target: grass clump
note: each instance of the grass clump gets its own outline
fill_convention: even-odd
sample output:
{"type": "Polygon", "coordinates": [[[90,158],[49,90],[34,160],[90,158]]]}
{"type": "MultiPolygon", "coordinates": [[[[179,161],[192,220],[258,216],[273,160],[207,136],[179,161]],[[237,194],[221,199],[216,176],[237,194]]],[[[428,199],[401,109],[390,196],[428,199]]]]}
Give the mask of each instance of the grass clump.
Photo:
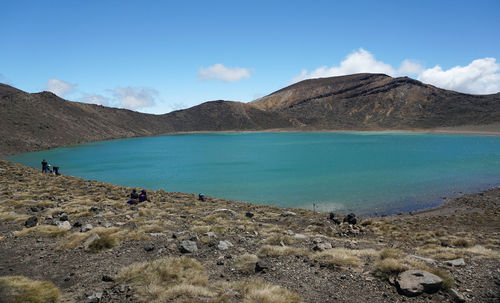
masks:
{"type": "Polygon", "coordinates": [[[296,241],[297,240],[287,235],[274,234],[265,240],[265,243],[271,245],[288,245],[295,244],[296,241]]]}
{"type": "MultiPolygon", "coordinates": [[[[86,247],[89,250],[95,252],[105,249],[111,248],[119,244],[123,240],[125,239],[125,231],[122,231],[118,228],[108,228],[98,227],[84,233],[77,232],[72,234],[67,238],[64,241],[58,248],[61,249],[74,248],[82,244],[94,234],[98,234],[99,238],[95,240],[86,247]]],[[[130,235],[134,233],[127,233],[127,236],[132,236],[130,235]]]]}
{"type": "Polygon", "coordinates": [[[451,244],[456,247],[462,247],[464,248],[471,247],[474,245],[473,241],[468,239],[462,238],[458,238],[453,240],[452,240],[451,244]]]}
{"type": "Polygon", "coordinates": [[[25,228],[20,231],[13,232],[15,236],[26,236],[31,235],[49,237],[59,237],[65,235],[68,231],[59,227],[51,225],[40,225],[29,228],[25,228]]]}
{"type": "Polygon", "coordinates": [[[399,274],[399,273],[409,269],[407,265],[403,263],[403,261],[399,259],[390,258],[387,258],[379,260],[374,264],[374,274],[380,277],[387,278],[399,274]]]}
{"type": "Polygon", "coordinates": [[[6,277],[0,277],[0,301],[7,303],[56,303],[60,302],[61,293],[57,287],[53,283],[46,281],[36,281],[20,276],[10,276],[6,277]]]}
{"type": "Polygon", "coordinates": [[[205,268],[195,260],[185,257],[179,257],[175,258],[170,258],[160,259],[153,261],[133,264],[122,269],[115,279],[120,283],[128,283],[134,285],[137,290],[136,300],[143,302],[161,302],[174,299],[179,300],[182,298],[214,297],[216,294],[207,287],[208,283],[208,279],[205,268]]]}
{"type": "Polygon", "coordinates": [[[382,260],[389,258],[398,259],[403,257],[404,255],[404,254],[401,250],[392,248],[386,248],[382,250],[381,250],[379,254],[379,258],[382,260]]]}
{"type": "Polygon", "coordinates": [[[255,265],[258,260],[258,258],[256,255],[252,254],[245,253],[237,258],[237,260],[235,264],[235,268],[242,272],[248,272],[246,273],[253,272],[255,269],[255,265]]]}
{"type": "Polygon", "coordinates": [[[450,289],[455,287],[455,281],[452,275],[448,272],[444,270],[436,269],[431,269],[430,272],[437,276],[439,276],[443,281],[441,288],[441,289],[446,290],[450,289]]]}

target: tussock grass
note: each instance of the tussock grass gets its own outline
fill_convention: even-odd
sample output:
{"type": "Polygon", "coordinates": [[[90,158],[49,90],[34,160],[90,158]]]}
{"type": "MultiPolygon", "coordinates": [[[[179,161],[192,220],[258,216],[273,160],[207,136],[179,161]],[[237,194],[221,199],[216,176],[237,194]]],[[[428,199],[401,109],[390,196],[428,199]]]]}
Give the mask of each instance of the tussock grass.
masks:
{"type": "Polygon", "coordinates": [[[455,287],[455,281],[452,275],[448,272],[444,270],[436,269],[431,269],[430,272],[440,277],[443,281],[441,288],[441,289],[446,290],[450,289],[455,287]]]}
{"type": "Polygon", "coordinates": [[[382,260],[388,258],[398,259],[403,257],[404,256],[404,252],[398,249],[390,248],[386,248],[382,250],[381,250],[379,254],[379,258],[382,260]]]}
{"type": "Polygon", "coordinates": [[[125,232],[116,227],[110,228],[98,227],[84,233],[77,232],[72,234],[60,244],[58,248],[61,249],[74,248],[81,244],[93,234],[98,234],[100,238],[92,243],[88,248],[92,251],[96,252],[105,249],[111,248],[119,244],[125,237],[125,232]]]}
{"type": "Polygon", "coordinates": [[[253,272],[255,269],[255,265],[259,258],[255,255],[246,253],[242,255],[238,257],[237,257],[235,265],[234,265],[237,270],[248,273],[253,272]]]}
{"type": "Polygon", "coordinates": [[[468,247],[472,247],[474,244],[472,240],[464,238],[458,238],[453,240],[452,240],[451,244],[456,247],[463,247],[467,248],[468,247]]]}
{"type": "Polygon", "coordinates": [[[10,221],[21,222],[25,221],[30,217],[29,215],[19,214],[15,212],[0,212],[0,218],[1,220],[10,221]]]}
{"type": "Polygon", "coordinates": [[[10,276],[6,277],[0,277],[0,301],[7,303],[56,303],[60,302],[61,293],[57,287],[53,283],[46,281],[36,281],[20,276],[10,276]]]}
{"type": "Polygon", "coordinates": [[[14,234],[16,236],[27,236],[32,235],[36,236],[53,237],[59,237],[65,235],[68,231],[52,225],[39,225],[29,228],[24,228],[20,231],[15,231],[14,234]]]}
{"type": "Polygon", "coordinates": [[[266,244],[273,245],[290,245],[295,244],[297,240],[295,238],[288,236],[290,235],[274,234],[266,239],[265,242],[266,244]]]}
{"type": "Polygon", "coordinates": [[[386,278],[390,277],[391,276],[399,274],[399,273],[409,269],[409,268],[403,261],[399,259],[390,258],[386,258],[384,259],[378,260],[374,265],[374,274],[381,277],[386,278]]]}
{"type": "Polygon", "coordinates": [[[164,302],[167,300],[181,297],[188,298],[209,297],[215,296],[214,292],[207,288],[208,283],[208,279],[205,268],[195,260],[185,257],[160,259],[153,261],[133,264],[122,269],[115,278],[120,283],[128,283],[134,285],[137,290],[136,300],[142,302],[164,302]]]}
{"type": "Polygon", "coordinates": [[[274,285],[261,285],[263,286],[250,288],[243,301],[245,303],[288,303],[301,302],[301,298],[296,294],[287,290],[287,289],[274,285]]]}
{"type": "Polygon", "coordinates": [[[274,256],[293,255],[308,255],[308,252],[304,249],[287,246],[286,246],[285,246],[263,245],[259,250],[257,254],[260,256],[274,256]]]}

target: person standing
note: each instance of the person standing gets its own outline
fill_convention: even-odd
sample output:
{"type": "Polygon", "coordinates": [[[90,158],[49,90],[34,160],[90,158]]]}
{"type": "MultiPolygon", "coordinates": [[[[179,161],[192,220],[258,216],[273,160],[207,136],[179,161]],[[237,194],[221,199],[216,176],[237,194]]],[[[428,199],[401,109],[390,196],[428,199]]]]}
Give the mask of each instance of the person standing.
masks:
{"type": "Polygon", "coordinates": [[[44,158],[41,163],[42,165],[42,172],[45,172],[48,164],[44,158]]]}

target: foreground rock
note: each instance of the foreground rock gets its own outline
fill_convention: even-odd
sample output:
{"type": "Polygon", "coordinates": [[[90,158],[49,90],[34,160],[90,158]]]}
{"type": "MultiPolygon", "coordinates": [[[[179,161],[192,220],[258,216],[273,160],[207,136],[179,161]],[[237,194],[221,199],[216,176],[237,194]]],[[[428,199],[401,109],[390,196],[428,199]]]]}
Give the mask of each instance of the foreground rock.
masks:
{"type": "Polygon", "coordinates": [[[429,293],[433,293],[438,291],[441,287],[443,282],[441,278],[433,274],[426,271],[420,270],[409,270],[401,273],[396,280],[396,284],[399,290],[403,295],[410,296],[418,296],[424,292],[429,293]]]}

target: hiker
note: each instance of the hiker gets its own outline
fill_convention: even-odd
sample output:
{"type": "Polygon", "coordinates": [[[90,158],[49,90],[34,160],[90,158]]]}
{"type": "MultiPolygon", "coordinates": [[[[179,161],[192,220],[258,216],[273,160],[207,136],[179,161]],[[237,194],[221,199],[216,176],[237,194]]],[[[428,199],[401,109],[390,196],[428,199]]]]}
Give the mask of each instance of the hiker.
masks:
{"type": "Polygon", "coordinates": [[[198,200],[204,202],[206,201],[205,195],[200,193],[198,197],[198,200]]]}
{"type": "Polygon", "coordinates": [[[139,196],[139,203],[144,202],[146,201],[151,202],[147,197],[146,192],[143,188],[141,191],[141,194],[139,196]]]}
{"type": "Polygon", "coordinates": [[[54,166],[53,169],[53,174],[57,176],[60,175],[59,171],[59,167],[54,166]]]}
{"type": "Polygon", "coordinates": [[[42,172],[46,172],[46,169],[48,164],[44,158],[41,163],[42,165],[42,172]]]}
{"type": "Polygon", "coordinates": [[[139,203],[139,196],[136,190],[137,189],[133,189],[131,195],[130,193],[130,198],[127,202],[127,204],[132,205],[139,203]]]}
{"type": "Polygon", "coordinates": [[[45,166],[44,172],[47,173],[52,173],[51,165],[49,164],[46,165],[48,166],[45,166]]]}

